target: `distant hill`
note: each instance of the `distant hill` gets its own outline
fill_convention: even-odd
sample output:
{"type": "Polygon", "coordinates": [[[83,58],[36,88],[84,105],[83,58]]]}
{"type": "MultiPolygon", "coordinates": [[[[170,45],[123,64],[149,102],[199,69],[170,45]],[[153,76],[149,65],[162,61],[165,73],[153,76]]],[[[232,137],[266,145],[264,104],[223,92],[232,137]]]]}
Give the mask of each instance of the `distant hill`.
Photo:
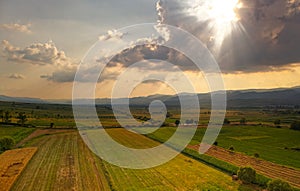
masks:
{"type": "Polygon", "coordinates": [[[1,95],[0,96],[0,101],[9,102],[14,102],[29,103],[49,103],[46,101],[38,98],[34,98],[20,97],[12,97],[1,95]]]}
{"type": "MultiPolygon", "coordinates": [[[[256,107],[279,106],[300,106],[300,87],[294,87],[294,88],[264,89],[241,90],[227,91],[227,103],[228,107],[256,107]]],[[[130,105],[149,105],[152,101],[159,100],[163,102],[168,106],[180,106],[179,95],[160,95],[158,94],[145,97],[140,97],[130,98],[130,105]]],[[[36,103],[71,104],[73,100],[45,100],[34,98],[11,97],[5,96],[0,96],[0,101],[15,102],[36,103]]],[[[204,93],[202,94],[198,94],[198,99],[201,107],[206,107],[210,106],[211,98],[210,93],[204,93]]],[[[105,98],[101,99],[96,99],[95,103],[99,105],[110,105],[112,100],[105,98]]],[[[193,103],[191,99],[191,94],[187,93],[182,93],[184,94],[180,94],[181,99],[188,102],[193,103]]],[[[79,104],[91,104],[95,100],[85,99],[75,101],[79,104]]],[[[120,104],[124,104],[126,99],[121,98],[113,100],[120,104]]],[[[219,94],[216,91],[215,94],[219,94]]]]}

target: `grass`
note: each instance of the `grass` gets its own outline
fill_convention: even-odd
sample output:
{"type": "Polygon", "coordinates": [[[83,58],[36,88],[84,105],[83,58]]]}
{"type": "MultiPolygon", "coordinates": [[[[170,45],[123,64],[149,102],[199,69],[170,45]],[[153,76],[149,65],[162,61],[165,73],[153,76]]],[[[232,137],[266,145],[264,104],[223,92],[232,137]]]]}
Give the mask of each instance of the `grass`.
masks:
{"type": "MultiPolygon", "coordinates": [[[[69,190],[73,189],[78,190],[238,190],[239,182],[232,182],[231,177],[217,170],[195,160],[181,154],[169,162],[161,166],[149,169],[141,170],[137,170],[122,168],[115,166],[103,161],[92,153],[83,142],[77,132],[71,133],[47,135],[34,139],[27,145],[39,147],[38,151],[14,185],[12,190],[69,190]]],[[[147,148],[157,145],[158,143],[139,135],[136,135],[123,129],[108,129],[109,134],[117,141],[127,146],[143,148],[147,148]]]]}
{"type": "Polygon", "coordinates": [[[31,119],[27,122],[35,126],[45,126],[49,127],[50,125],[50,123],[54,123],[54,126],[57,127],[68,127],[72,128],[76,126],[75,125],[74,119],[65,119],[49,118],[42,118],[38,119],[31,119]]]}
{"type": "MultiPolygon", "coordinates": [[[[293,150],[292,148],[300,147],[300,131],[295,131],[283,128],[281,129],[269,127],[259,126],[226,126],[222,128],[221,132],[218,137],[217,141],[219,146],[227,149],[233,145],[235,151],[241,152],[254,157],[254,153],[258,153],[260,158],[273,162],[280,164],[297,168],[300,168],[300,155],[299,151],[293,150]]],[[[177,128],[169,127],[161,128],[149,136],[161,142],[165,142],[174,132],[177,128]]],[[[199,128],[196,133],[191,143],[191,144],[195,145],[200,143],[204,134],[206,129],[199,128]]]]}
{"type": "Polygon", "coordinates": [[[16,127],[12,127],[10,126],[8,127],[0,127],[0,137],[7,136],[11,136],[15,141],[17,143],[26,137],[30,134],[36,129],[32,128],[16,127]]]}

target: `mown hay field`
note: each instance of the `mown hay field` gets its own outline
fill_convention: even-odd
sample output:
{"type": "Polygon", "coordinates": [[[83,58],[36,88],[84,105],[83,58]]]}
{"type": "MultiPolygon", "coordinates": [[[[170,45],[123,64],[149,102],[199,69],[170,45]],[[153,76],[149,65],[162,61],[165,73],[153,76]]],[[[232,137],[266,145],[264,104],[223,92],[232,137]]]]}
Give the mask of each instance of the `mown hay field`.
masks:
{"type": "Polygon", "coordinates": [[[24,148],[20,149],[16,149],[7,151],[0,155],[0,191],[5,191],[10,190],[11,187],[20,174],[32,157],[36,152],[38,148],[24,148]]]}

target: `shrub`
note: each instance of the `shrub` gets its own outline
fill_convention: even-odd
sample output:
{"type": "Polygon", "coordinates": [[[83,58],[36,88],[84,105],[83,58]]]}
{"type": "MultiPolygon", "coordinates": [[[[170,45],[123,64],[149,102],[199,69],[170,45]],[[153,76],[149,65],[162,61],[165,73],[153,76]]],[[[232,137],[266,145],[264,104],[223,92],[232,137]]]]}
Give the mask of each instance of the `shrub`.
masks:
{"type": "Polygon", "coordinates": [[[234,151],[234,147],[232,146],[230,146],[229,149],[230,151],[234,151]]]}
{"type": "Polygon", "coordinates": [[[274,126],[275,124],[276,126],[281,124],[281,120],[280,119],[276,119],[274,122],[274,126]]]}
{"type": "Polygon", "coordinates": [[[229,125],[230,123],[230,121],[226,118],[225,117],[223,124],[225,125],[229,125]]]}
{"type": "Polygon", "coordinates": [[[15,140],[11,137],[8,136],[0,138],[0,151],[3,151],[11,149],[15,144],[15,140]]]}
{"type": "Polygon", "coordinates": [[[259,158],[261,156],[257,153],[255,153],[254,156],[255,158],[259,158]]]}
{"type": "Polygon", "coordinates": [[[268,183],[268,191],[293,191],[293,189],[290,185],[290,184],[281,180],[277,179],[275,180],[273,180],[268,183]]]}
{"type": "Polygon", "coordinates": [[[175,123],[176,126],[178,127],[180,123],[180,120],[176,120],[175,123]]]}
{"type": "Polygon", "coordinates": [[[240,124],[244,125],[245,123],[246,125],[246,119],[245,118],[241,118],[240,120],[240,124]]]}
{"type": "Polygon", "coordinates": [[[248,184],[250,183],[254,183],[256,179],[256,171],[250,167],[241,167],[238,172],[238,176],[240,180],[244,183],[248,184]]]}
{"type": "Polygon", "coordinates": [[[267,177],[265,177],[265,176],[260,174],[256,174],[256,178],[255,183],[256,184],[264,188],[267,188],[267,185],[268,183],[271,179],[267,177]]]}
{"type": "Polygon", "coordinates": [[[300,130],[300,121],[295,121],[291,123],[291,125],[290,129],[295,130],[300,130]]]}

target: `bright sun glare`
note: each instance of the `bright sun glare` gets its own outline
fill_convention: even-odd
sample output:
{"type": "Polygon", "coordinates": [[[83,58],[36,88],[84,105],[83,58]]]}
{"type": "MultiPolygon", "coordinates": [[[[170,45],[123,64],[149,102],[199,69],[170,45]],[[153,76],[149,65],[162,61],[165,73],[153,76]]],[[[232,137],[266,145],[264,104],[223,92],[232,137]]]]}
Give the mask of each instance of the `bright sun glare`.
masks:
{"type": "Polygon", "coordinates": [[[197,17],[199,21],[205,22],[209,22],[210,40],[214,44],[214,48],[217,52],[220,48],[225,38],[234,30],[234,25],[238,24],[239,18],[237,10],[243,7],[239,0],[188,0],[189,7],[187,11],[189,14],[197,17]]]}
{"type": "Polygon", "coordinates": [[[240,6],[238,0],[210,0],[210,5],[208,10],[209,10],[208,12],[211,18],[213,18],[218,22],[226,23],[231,22],[238,21],[239,19],[235,11],[240,6]]]}

